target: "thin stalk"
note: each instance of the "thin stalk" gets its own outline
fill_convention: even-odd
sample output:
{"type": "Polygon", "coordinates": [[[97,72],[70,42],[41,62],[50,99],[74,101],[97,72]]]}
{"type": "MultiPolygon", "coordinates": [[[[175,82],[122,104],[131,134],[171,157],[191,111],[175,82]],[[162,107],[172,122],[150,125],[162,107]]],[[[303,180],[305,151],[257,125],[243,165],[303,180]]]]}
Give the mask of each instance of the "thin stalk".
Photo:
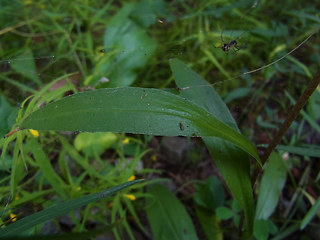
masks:
{"type": "MultiPolygon", "coordinates": [[[[299,99],[289,113],[284,122],[271,142],[268,147],[265,151],[261,158],[262,165],[264,165],[272,152],[275,148],[280,142],[282,138],[285,134],[304,106],[307,102],[310,97],[320,83],[320,69],[318,69],[318,70],[299,99]]],[[[257,165],[256,164],[255,169],[252,178],[252,186],[254,187],[256,181],[258,177],[261,172],[261,168],[257,165]]]]}

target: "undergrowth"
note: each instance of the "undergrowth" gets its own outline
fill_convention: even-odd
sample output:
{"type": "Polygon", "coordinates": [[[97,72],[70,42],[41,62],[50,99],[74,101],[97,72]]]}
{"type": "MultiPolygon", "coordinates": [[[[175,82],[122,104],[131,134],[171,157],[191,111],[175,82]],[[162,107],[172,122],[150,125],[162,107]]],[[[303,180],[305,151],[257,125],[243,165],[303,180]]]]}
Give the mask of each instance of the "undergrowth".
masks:
{"type": "MultiPolygon", "coordinates": [[[[1,0],[0,5],[0,89],[1,137],[15,128],[14,124],[19,110],[30,112],[50,102],[75,93],[101,88],[131,86],[162,89],[169,92],[178,92],[169,65],[169,59],[179,58],[210,83],[227,104],[242,133],[258,146],[262,153],[275,134],[280,125],[319,67],[319,33],[315,34],[286,58],[260,71],[249,74],[242,74],[262,67],[282,57],[296,47],[319,28],[319,2],[285,1],[181,1],[91,1],[87,0],[61,1],[1,0]],[[236,41],[241,50],[222,51],[221,46],[236,41]]],[[[166,138],[129,134],[101,133],[92,135],[84,133],[56,132],[41,132],[36,139],[32,132],[26,131],[4,150],[4,139],[1,143],[2,161],[0,166],[1,220],[2,227],[53,204],[100,191],[135,178],[147,179],[125,192],[119,192],[111,198],[92,203],[61,218],[48,221],[30,229],[26,234],[40,234],[90,231],[110,223],[113,237],[121,239],[162,238],[154,232],[154,217],[146,209],[161,192],[169,202],[175,202],[176,198],[161,188],[145,190],[145,186],[155,182],[169,181],[168,187],[175,192],[190,215],[198,237],[210,239],[209,235],[235,239],[243,221],[239,204],[226,189],[222,179],[203,144],[197,139],[192,138],[180,144],[181,150],[172,149],[166,138]],[[213,215],[206,215],[206,208],[211,208],[213,215]]],[[[276,150],[284,158],[287,175],[274,211],[266,222],[258,221],[254,233],[255,239],[265,239],[272,236],[276,239],[297,236],[306,239],[312,239],[320,220],[311,221],[307,228],[301,227],[311,206],[319,203],[319,129],[319,90],[317,89],[276,150]]],[[[262,180],[253,192],[258,196],[262,180]]],[[[186,213],[177,204],[181,218],[186,213]]]]}

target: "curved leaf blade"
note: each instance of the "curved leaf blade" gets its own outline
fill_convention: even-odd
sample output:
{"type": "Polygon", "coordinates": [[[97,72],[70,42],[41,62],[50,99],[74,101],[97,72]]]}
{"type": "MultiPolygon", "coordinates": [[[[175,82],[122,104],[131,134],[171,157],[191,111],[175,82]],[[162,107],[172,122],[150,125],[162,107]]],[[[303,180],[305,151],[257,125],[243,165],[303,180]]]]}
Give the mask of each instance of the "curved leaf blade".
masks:
{"type": "Polygon", "coordinates": [[[173,239],[182,240],[186,239],[193,240],[198,240],[194,226],[190,217],[182,203],[177,199],[175,195],[171,192],[164,186],[160,184],[154,184],[148,188],[147,192],[154,196],[154,203],[150,198],[146,205],[150,206],[146,208],[147,217],[150,223],[151,228],[153,236],[156,240],[162,240],[173,239]]]}
{"type": "MultiPolygon", "coordinates": [[[[222,139],[219,139],[215,137],[204,137],[203,139],[218,168],[231,191],[241,204],[244,211],[247,223],[248,233],[251,234],[253,230],[254,218],[254,204],[250,178],[250,160],[247,154],[239,148],[222,139]]],[[[239,131],[236,123],[226,105],[220,97],[215,91],[204,79],[191,69],[186,66],[183,62],[177,59],[171,59],[170,64],[175,80],[179,88],[185,89],[181,91],[181,95],[189,99],[208,111],[220,120],[234,129],[234,130],[239,131]]],[[[260,158],[256,159],[260,164],[260,158]]]]}
{"type": "Polygon", "coordinates": [[[262,219],[266,220],[271,216],[275,209],[278,203],[281,192],[286,180],[286,173],[287,169],[286,165],[281,156],[277,153],[273,152],[270,156],[263,175],[260,185],[259,193],[258,197],[256,214],[256,219],[262,219]]]}
{"type": "Polygon", "coordinates": [[[257,159],[260,159],[256,149],[249,140],[233,129],[219,120],[211,114],[198,106],[185,99],[170,93],[156,89],[151,89],[127,87],[125,88],[103,89],[75,94],[52,103],[32,113],[22,122],[20,126],[27,129],[46,130],[73,131],[102,132],[127,132],[131,133],[168,136],[213,136],[227,140],[241,148],[257,159]]]}
{"type": "Polygon", "coordinates": [[[304,217],[300,225],[300,230],[303,230],[311,221],[316,214],[317,216],[317,214],[320,210],[320,197],[318,197],[318,199],[316,201],[308,211],[306,215],[304,217]]]}
{"type": "Polygon", "coordinates": [[[15,222],[4,228],[0,230],[0,237],[14,236],[30,228],[48,220],[52,218],[60,216],[67,213],[72,210],[79,208],[86,205],[90,203],[107,197],[121,190],[129,187],[144,180],[140,180],[130,181],[103,191],[91,194],[78,198],[54,205],[34,214],[33,214],[15,222]]]}

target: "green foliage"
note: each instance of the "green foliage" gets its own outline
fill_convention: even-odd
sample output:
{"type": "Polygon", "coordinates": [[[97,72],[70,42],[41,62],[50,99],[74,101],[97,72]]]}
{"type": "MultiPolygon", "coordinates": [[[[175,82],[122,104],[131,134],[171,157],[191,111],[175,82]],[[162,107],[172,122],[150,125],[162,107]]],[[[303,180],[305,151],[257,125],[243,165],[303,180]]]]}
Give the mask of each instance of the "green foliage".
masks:
{"type": "Polygon", "coordinates": [[[35,83],[40,86],[42,85],[41,81],[36,73],[37,73],[35,64],[32,53],[30,49],[27,49],[23,51],[23,53],[17,56],[18,61],[13,61],[10,66],[17,72],[29,79],[35,83]]]}
{"type": "Polygon", "coordinates": [[[0,117],[1,115],[0,124],[0,137],[2,137],[7,133],[10,131],[11,127],[15,122],[15,119],[16,111],[6,100],[4,96],[0,95],[0,117]]]}
{"type": "Polygon", "coordinates": [[[271,215],[276,207],[283,187],[285,183],[286,177],[286,172],[287,168],[280,155],[274,152],[270,157],[267,165],[264,172],[263,177],[261,181],[261,186],[259,189],[259,195],[257,203],[256,214],[255,219],[268,219],[271,215]]]}
{"type": "Polygon", "coordinates": [[[0,230],[0,237],[16,236],[17,232],[22,232],[36,225],[44,222],[49,219],[60,216],[70,211],[87,205],[92,202],[108,197],[113,194],[123,189],[131,186],[136,183],[141,182],[141,180],[133,181],[99,192],[61,203],[51,206],[47,207],[46,209],[34,214],[24,218],[16,222],[11,224],[4,229],[0,230]]]}
{"type": "Polygon", "coordinates": [[[195,208],[197,216],[198,219],[205,234],[207,239],[210,240],[218,240],[223,239],[223,234],[222,230],[219,225],[220,224],[220,220],[217,218],[215,214],[200,207],[196,206],[195,208]]]}
{"type": "MultiPolygon", "coordinates": [[[[1,164],[0,169],[0,233],[19,223],[41,209],[45,212],[61,200],[78,199],[121,184],[133,176],[148,179],[106,200],[95,201],[69,213],[73,225],[67,228],[74,233],[60,238],[77,238],[77,234],[87,232],[89,238],[112,228],[115,239],[139,239],[139,232],[147,236],[149,227],[143,220],[146,199],[151,205],[158,199],[175,202],[181,214],[177,215],[168,203],[165,208],[174,212],[161,217],[175,219],[173,224],[183,234],[196,238],[193,224],[197,225],[197,236],[211,239],[234,238],[237,233],[244,238],[252,234],[254,239],[306,237],[306,232],[318,227],[315,217],[319,211],[318,184],[320,174],[315,166],[319,153],[319,91],[315,92],[283,140],[269,160],[261,179],[256,184],[254,192],[250,181],[251,165],[249,153],[259,161],[258,153],[252,142],[263,147],[273,139],[276,131],[318,67],[320,47],[315,34],[303,45],[298,45],[319,28],[318,2],[293,0],[282,5],[272,1],[166,1],[162,0],[112,1],[95,0],[47,1],[1,0],[0,5],[0,97],[0,138],[14,129],[11,136],[0,139],[1,164]],[[195,133],[202,138],[229,191],[224,191],[219,181],[209,176],[216,173],[212,166],[201,169],[202,159],[207,157],[199,140],[193,138],[188,142],[196,143],[199,156],[190,170],[187,165],[169,166],[159,137],[106,133],[41,131],[37,139],[27,130],[15,132],[20,122],[29,128],[98,131],[112,131],[190,137],[195,133]],[[178,191],[177,198],[161,187],[162,196],[156,191],[146,191],[143,187],[153,182],[163,181],[163,177],[173,179],[178,188],[183,182],[189,191],[178,191]],[[241,50],[225,52],[220,48],[235,39],[241,50]],[[189,218],[187,226],[194,230],[186,233],[178,224],[189,218]],[[85,91],[109,87],[126,87],[130,85],[137,87],[112,90],[85,91]],[[74,98],[78,100],[71,105],[67,102],[74,98]],[[298,46],[291,55],[283,56],[298,46]],[[106,92],[115,94],[110,96],[102,96],[106,92]],[[92,226],[98,229],[90,235],[92,226]],[[33,117],[42,118],[37,123],[33,117]],[[61,110],[65,115],[56,114],[61,110]],[[18,220],[13,223],[15,214],[18,220]],[[196,181],[195,187],[189,186],[196,181]],[[178,89],[180,96],[175,95],[178,89]]],[[[44,220],[24,233],[31,235],[44,233],[44,220]]],[[[171,223],[157,219],[149,222],[152,229],[171,223]]],[[[58,232],[64,232],[58,218],[54,222],[58,232]]]]}
{"type": "Polygon", "coordinates": [[[82,132],[84,133],[79,133],[76,137],[74,141],[74,145],[77,150],[80,151],[84,152],[87,156],[92,157],[96,155],[100,155],[101,154],[109,148],[116,142],[117,138],[118,137],[114,134],[109,132],[105,133],[92,133],[82,132]]]}
{"type": "Polygon", "coordinates": [[[221,206],[224,204],[225,200],[225,192],[223,186],[219,180],[215,177],[211,176],[202,184],[198,184],[196,187],[196,192],[193,196],[194,201],[197,205],[212,211],[213,212],[214,212],[216,208],[221,206]]]}
{"type": "MultiPolygon", "coordinates": [[[[234,145],[222,139],[219,139],[215,137],[204,137],[204,141],[209,151],[226,181],[229,187],[235,196],[241,203],[245,212],[246,218],[248,225],[249,233],[251,233],[253,229],[253,223],[254,211],[253,198],[251,190],[250,173],[250,168],[248,155],[243,151],[234,145]]],[[[208,83],[197,74],[190,69],[188,69],[181,61],[171,61],[171,65],[177,84],[180,88],[191,87],[182,92],[183,96],[194,101],[222,121],[237,131],[240,131],[225,104],[213,88],[207,88],[209,87],[208,83]]]]}
{"type": "Polygon", "coordinates": [[[194,195],[193,194],[193,198],[195,205],[195,210],[200,223],[203,230],[208,240],[209,239],[223,239],[223,234],[222,230],[219,225],[220,219],[216,216],[216,212],[215,212],[217,208],[224,205],[225,201],[225,192],[222,183],[215,177],[211,176],[204,182],[196,185],[196,191],[194,195]]]}
{"type": "Polygon", "coordinates": [[[185,101],[184,99],[173,94],[155,89],[131,88],[117,88],[115,89],[104,89],[76,94],[52,103],[36,111],[28,116],[19,126],[23,128],[41,130],[79,131],[96,132],[103,131],[124,132],[153,135],[176,136],[215,136],[227,140],[246,151],[259,161],[259,157],[255,148],[247,139],[237,132],[191,102],[185,101]]]}
{"type": "MultiPolygon", "coordinates": [[[[156,46],[155,41],[148,36],[146,32],[145,26],[140,26],[135,21],[130,19],[130,14],[135,13],[141,8],[140,4],[129,3],[131,4],[125,4],[117,14],[108,22],[104,35],[104,42],[103,55],[107,55],[97,63],[92,75],[85,80],[85,84],[92,86],[98,85],[98,87],[118,87],[127,86],[133,83],[137,75],[137,69],[144,67],[146,63],[154,53],[156,46]],[[99,80],[104,77],[105,76],[113,80],[109,83],[99,83],[99,80]]],[[[153,20],[152,12],[150,12],[150,16],[153,20]]]]}
{"type": "Polygon", "coordinates": [[[153,195],[153,198],[150,198],[147,202],[147,206],[146,211],[148,219],[149,220],[154,237],[158,240],[163,239],[198,239],[193,225],[191,219],[188,214],[186,210],[180,201],[165,187],[161,185],[157,184],[158,185],[152,185],[148,188],[147,192],[153,195]]]}
{"type": "Polygon", "coordinates": [[[315,215],[318,214],[318,213],[320,209],[320,199],[319,197],[307,213],[301,223],[300,229],[304,229],[310,222],[315,215]]]}

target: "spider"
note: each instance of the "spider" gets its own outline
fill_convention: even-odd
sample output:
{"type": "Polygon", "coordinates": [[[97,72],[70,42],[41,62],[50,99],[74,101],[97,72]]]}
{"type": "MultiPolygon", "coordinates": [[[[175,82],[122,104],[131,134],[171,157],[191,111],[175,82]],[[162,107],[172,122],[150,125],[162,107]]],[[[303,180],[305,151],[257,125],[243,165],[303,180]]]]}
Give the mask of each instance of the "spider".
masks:
{"type": "Polygon", "coordinates": [[[223,31],[221,33],[221,40],[224,44],[220,47],[217,47],[213,46],[216,48],[220,48],[225,52],[229,52],[231,48],[235,52],[240,51],[238,50],[245,48],[240,46],[239,46],[237,41],[236,40],[242,37],[242,36],[245,32],[241,34],[235,39],[229,42],[225,42],[223,39],[222,35],[223,31]]]}

